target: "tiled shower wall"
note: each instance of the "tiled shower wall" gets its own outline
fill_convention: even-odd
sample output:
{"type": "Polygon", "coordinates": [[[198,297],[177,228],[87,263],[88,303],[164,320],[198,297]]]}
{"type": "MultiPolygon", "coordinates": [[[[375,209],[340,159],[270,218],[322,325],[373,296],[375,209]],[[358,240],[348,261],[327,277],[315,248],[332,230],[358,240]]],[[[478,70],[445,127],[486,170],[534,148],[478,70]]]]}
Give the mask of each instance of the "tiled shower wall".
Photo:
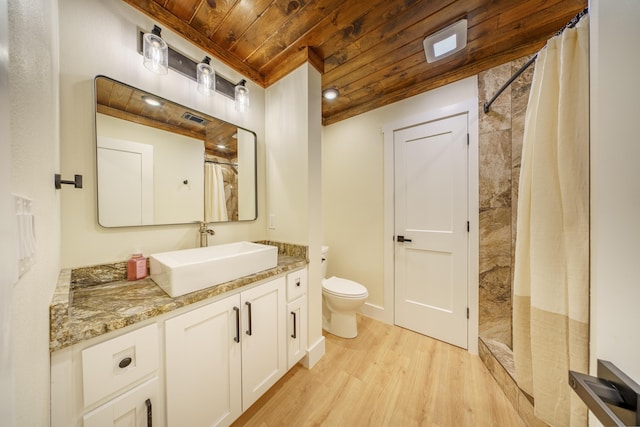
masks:
{"type": "Polygon", "coordinates": [[[483,105],[529,58],[522,58],[480,73],[478,81],[479,89],[479,188],[480,222],[479,333],[482,338],[502,343],[512,348],[512,297],[516,223],[517,197],[525,115],[533,73],[533,65],[511,84],[493,104],[489,113],[484,114],[483,105]]]}

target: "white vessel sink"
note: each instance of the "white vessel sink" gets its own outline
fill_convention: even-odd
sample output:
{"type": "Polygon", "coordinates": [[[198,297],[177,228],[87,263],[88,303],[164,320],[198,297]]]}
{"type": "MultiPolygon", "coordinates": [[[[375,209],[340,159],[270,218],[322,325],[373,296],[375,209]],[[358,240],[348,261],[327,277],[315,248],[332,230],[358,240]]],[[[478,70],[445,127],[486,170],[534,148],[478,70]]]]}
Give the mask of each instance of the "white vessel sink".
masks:
{"type": "Polygon", "coordinates": [[[265,270],[276,267],[278,262],[277,247],[249,242],[242,241],[233,243],[153,254],[149,256],[150,268],[150,278],[172,297],[175,297],[233,280],[265,270]]]}

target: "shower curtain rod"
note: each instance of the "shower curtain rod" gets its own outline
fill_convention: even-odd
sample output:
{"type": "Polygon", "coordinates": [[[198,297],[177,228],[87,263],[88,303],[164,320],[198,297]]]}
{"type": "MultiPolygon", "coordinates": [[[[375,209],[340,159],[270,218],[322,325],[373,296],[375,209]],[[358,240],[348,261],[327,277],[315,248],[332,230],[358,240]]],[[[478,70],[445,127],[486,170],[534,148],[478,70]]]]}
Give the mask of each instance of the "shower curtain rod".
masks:
{"type": "MultiPolygon", "coordinates": [[[[534,63],[537,58],[538,54],[536,53],[533,57],[528,60],[519,70],[514,73],[489,101],[484,103],[484,113],[487,114],[490,110],[490,108],[493,103],[512,82],[516,79],[530,66],[534,63]]],[[[588,7],[580,12],[573,18],[559,31],[553,37],[560,35],[564,30],[568,28],[572,28],[578,23],[580,19],[588,13],[588,7]]]]}
{"type": "Polygon", "coordinates": [[[238,166],[238,163],[224,162],[217,161],[213,160],[206,160],[205,158],[205,163],[211,163],[223,165],[238,166]]]}

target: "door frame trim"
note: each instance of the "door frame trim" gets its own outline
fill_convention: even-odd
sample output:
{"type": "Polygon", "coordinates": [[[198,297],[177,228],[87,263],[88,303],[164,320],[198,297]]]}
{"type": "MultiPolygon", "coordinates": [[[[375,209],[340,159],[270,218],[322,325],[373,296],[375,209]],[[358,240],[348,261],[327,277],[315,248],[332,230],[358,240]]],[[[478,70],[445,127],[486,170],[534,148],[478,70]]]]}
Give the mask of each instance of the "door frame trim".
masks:
{"type": "Polygon", "coordinates": [[[479,139],[478,116],[478,98],[475,96],[459,103],[448,105],[407,117],[383,126],[384,142],[383,154],[384,162],[383,194],[384,216],[383,228],[384,236],[383,246],[384,256],[384,280],[383,307],[367,304],[361,309],[364,314],[390,324],[394,324],[394,200],[394,133],[398,130],[441,119],[466,113],[469,136],[468,171],[468,206],[470,226],[468,253],[468,306],[470,311],[467,335],[468,351],[473,354],[478,354],[479,259],[479,166],[478,149],[479,139]]]}

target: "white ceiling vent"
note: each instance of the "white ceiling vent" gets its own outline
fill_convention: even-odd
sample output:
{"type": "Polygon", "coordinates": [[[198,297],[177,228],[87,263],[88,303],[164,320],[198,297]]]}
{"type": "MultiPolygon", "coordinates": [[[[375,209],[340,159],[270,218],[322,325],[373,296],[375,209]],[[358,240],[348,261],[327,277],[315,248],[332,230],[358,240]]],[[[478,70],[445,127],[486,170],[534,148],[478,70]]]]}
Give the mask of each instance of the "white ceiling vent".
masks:
{"type": "Polygon", "coordinates": [[[428,64],[434,62],[449,56],[461,50],[466,46],[467,40],[467,20],[463,19],[433,34],[426,37],[423,42],[425,52],[428,64]]]}

